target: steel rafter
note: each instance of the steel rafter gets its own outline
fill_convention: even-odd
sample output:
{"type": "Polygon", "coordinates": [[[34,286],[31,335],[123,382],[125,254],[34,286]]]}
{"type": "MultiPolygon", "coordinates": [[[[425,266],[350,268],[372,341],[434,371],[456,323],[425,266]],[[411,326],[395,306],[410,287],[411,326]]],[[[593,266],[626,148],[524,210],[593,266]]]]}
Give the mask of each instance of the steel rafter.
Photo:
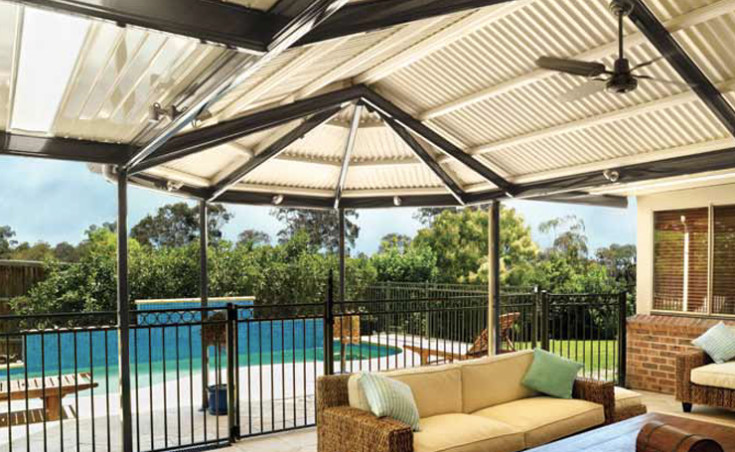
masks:
{"type": "Polygon", "coordinates": [[[246,136],[250,134],[265,130],[359,99],[363,91],[358,87],[336,91],[265,110],[257,112],[177,136],[173,138],[155,153],[138,165],[134,173],[197,153],[246,136]]]}
{"type": "Polygon", "coordinates": [[[227,176],[213,188],[209,201],[211,202],[222,196],[227,191],[250,173],[266,162],[276,157],[295,141],[302,138],[316,127],[328,121],[343,108],[340,106],[336,106],[315,115],[308,119],[303,123],[273,143],[263,151],[256,155],[227,176]]]}
{"type": "Polygon", "coordinates": [[[353,114],[343,156],[342,163],[339,176],[335,195],[334,208],[338,210],[344,187],[352,154],[355,144],[363,107],[361,103],[357,103],[354,108],[353,114]]]}
{"type": "Polygon", "coordinates": [[[349,0],[313,0],[305,10],[301,12],[276,34],[268,46],[268,51],[261,55],[246,59],[230,74],[220,83],[201,93],[188,109],[175,118],[148,143],[131,157],[125,166],[126,170],[137,171],[137,166],[149,156],[158,150],[188,125],[210,106],[260,70],[265,65],[294,45],[300,39],[342,7],[349,0]]]}
{"type": "Polygon", "coordinates": [[[643,0],[630,0],[634,7],[629,17],[638,28],[676,71],[690,86],[699,97],[727,129],[735,137],[735,110],[725,99],[722,94],[704,73],[701,69],[682,48],[671,34],[646,5],[643,0]]]}
{"type": "Polygon", "coordinates": [[[364,88],[363,99],[376,110],[391,118],[423,138],[445,154],[455,159],[481,176],[487,181],[495,185],[509,196],[514,196],[516,192],[516,187],[501,176],[461,149],[421,122],[410,115],[376,92],[368,88],[364,88]]]}
{"type": "Polygon", "coordinates": [[[384,122],[404,141],[427,167],[441,180],[444,185],[460,204],[465,205],[464,192],[457,182],[454,181],[441,166],[438,162],[434,160],[427,150],[403,127],[394,120],[381,114],[384,122]]]}

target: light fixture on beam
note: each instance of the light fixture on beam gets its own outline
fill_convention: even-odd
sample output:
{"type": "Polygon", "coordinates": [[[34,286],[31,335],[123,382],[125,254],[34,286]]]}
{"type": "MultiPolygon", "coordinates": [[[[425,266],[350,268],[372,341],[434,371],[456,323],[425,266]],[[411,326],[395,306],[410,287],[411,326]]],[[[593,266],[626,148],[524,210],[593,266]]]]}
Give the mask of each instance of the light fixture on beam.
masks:
{"type": "Polygon", "coordinates": [[[277,205],[283,204],[282,203],[285,197],[281,194],[279,194],[272,197],[272,204],[277,205]]]}
{"type": "Polygon", "coordinates": [[[393,202],[394,206],[399,207],[402,205],[402,201],[401,197],[397,196],[394,196],[393,198],[393,202]]]}
{"type": "Polygon", "coordinates": [[[184,185],[184,183],[183,182],[173,181],[167,181],[166,184],[166,190],[169,192],[176,192],[180,190],[184,185]]]}
{"type": "Polygon", "coordinates": [[[618,171],[614,170],[604,170],[603,173],[603,177],[607,180],[612,183],[614,183],[618,181],[620,177],[620,173],[618,171]]]}

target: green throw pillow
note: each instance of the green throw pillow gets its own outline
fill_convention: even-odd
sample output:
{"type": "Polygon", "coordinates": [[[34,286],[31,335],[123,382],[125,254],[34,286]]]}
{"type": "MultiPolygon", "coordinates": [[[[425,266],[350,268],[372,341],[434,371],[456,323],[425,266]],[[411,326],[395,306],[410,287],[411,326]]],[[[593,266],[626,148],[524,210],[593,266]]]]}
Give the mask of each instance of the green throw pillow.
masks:
{"type": "Polygon", "coordinates": [[[583,365],[550,353],[537,348],[534,352],[534,358],[532,363],[525,375],[522,381],[523,385],[535,391],[559,398],[571,399],[574,382],[583,365]]]}
{"type": "Polygon", "coordinates": [[[710,356],[715,363],[722,364],[735,358],[735,331],[721,322],[711,328],[691,343],[701,349],[710,356]]]}
{"type": "Polygon", "coordinates": [[[370,411],[378,417],[390,417],[411,426],[413,431],[419,431],[419,413],[411,390],[409,386],[402,382],[385,377],[363,372],[359,380],[359,384],[363,391],[370,407],[370,411]]]}

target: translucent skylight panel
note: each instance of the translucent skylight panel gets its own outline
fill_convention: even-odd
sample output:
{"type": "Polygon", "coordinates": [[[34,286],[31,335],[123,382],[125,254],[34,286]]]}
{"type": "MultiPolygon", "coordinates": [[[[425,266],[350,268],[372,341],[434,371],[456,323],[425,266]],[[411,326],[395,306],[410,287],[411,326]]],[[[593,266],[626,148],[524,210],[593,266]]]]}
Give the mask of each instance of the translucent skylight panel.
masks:
{"type": "Polygon", "coordinates": [[[78,17],[25,7],[20,55],[15,97],[15,105],[11,122],[12,129],[38,132],[49,132],[69,81],[89,27],[91,22],[78,17]]]}

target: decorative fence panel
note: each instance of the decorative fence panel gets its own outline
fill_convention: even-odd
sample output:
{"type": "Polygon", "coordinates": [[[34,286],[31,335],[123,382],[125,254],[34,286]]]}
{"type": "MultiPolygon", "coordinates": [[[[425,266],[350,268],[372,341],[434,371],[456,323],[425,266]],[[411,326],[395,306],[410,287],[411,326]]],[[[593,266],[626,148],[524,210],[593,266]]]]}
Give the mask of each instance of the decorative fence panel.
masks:
{"type": "MultiPolygon", "coordinates": [[[[238,439],[311,426],[316,423],[315,382],[320,375],[385,370],[439,364],[488,355],[488,293],[478,289],[405,287],[391,293],[371,292],[376,298],[337,302],[331,282],[324,303],[271,305],[216,303],[205,308],[180,305],[138,305],[131,317],[130,345],[133,427],[133,446],[141,452],[187,449],[228,444],[238,439]]],[[[0,342],[20,341],[30,357],[21,367],[0,364],[0,449],[12,451],[113,451],[120,447],[120,422],[118,406],[118,335],[115,313],[54,314],[28,317],[0,316],[0,342]]],[[[500,328],[501,352],[539,347],[585,363],[585,376],[622,381],[625,358],[624,295],[552,295],[540,292],[501,295],[500,328]]]]}

